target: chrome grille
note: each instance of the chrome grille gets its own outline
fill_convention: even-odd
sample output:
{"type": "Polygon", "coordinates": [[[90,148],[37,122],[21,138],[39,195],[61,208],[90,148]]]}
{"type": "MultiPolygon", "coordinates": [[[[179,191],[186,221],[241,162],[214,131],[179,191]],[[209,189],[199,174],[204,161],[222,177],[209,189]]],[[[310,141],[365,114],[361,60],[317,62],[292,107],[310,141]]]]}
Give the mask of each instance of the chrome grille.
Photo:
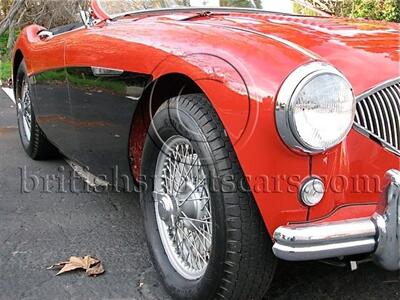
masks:
{"type": "Polygon", "coordinates": [[[359,97],[358,97],[355,120],[356,128],[360,129],[363,133],[367,134],[372,138],[379,141],[387,148],[399,154],[400,152],[400,79],[397,79],[384,84],[359,97]]]}

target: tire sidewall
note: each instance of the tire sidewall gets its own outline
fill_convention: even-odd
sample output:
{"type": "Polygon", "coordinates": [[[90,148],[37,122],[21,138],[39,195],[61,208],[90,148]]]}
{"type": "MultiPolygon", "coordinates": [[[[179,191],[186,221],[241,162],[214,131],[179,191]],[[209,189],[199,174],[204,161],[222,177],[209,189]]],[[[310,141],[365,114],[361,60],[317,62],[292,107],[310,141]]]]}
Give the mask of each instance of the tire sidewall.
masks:
{"type": "Polygon", "coordinates": [[[27,154],[31,156],[33,152],[34,148],[34,142],[33,144],[34,135],[35,117],[33,109],[32,96],[32,88],[29,79],[27,75],[26,66],[23,60],[18,69],[16,76],[16,106],[18,118],[17,119],[20,137],[22,145],[27,154]],[[28,82],[31,100],[31,126],[30,128],[31,132],[31,136],[30,140],[28,140],[24,131],[23,124],[22,116],[19,116],[18,111],[18,104],[21,100],[22,90],[22,85],[25,78],[28,82]]]}
{"type": "Polygon", "coordinates": [[[152,192],[154,188],[154,177],[158,156],[164,142],[174,135],[179,135],[189,139],[195,151],[199,156],[205,173],[208,179],[218,177],[211,149],[202,130],[192,115],[183,108],[174,107],[167,105],[157,112],[153,119],[145,145],[142,160],[142,175],[146,177],[147,191],[141,194],[141,203],[144,214],[145,229],[150,251],[163,282],[174,298],[179,299],[208,299],[214,295],[222,278],[226,244],[224,206],[223,195],[218,189],[210,189],[210,197],[213,223],[211,255],[206,272],[199,280],[188,280],[182,277],[172,266],[165,252],[158,229],[152,192]]]}

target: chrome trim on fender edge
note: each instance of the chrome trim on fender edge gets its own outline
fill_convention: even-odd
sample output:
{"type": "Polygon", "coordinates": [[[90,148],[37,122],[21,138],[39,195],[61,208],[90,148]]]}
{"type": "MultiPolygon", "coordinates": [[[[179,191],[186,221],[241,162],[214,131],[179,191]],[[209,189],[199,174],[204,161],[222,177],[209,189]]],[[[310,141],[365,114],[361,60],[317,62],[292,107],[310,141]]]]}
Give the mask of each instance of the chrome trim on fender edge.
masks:
{"type": "Polygon", "coordinates": [[[395,148],[391,145],[376,135],[368,131],[362,127],[355,123],[354,122],[353,129],[364,136],[377,142],[385,149],[390,152],[398,156],[400,156],[400,151],[395,148]]]}
{"type": "Polygon", "coordinates": [[[372,88],[361,94],[356,97],[357,102],[359,102],[368,97],[379,91],[388,87],[394,84],[395,83],[400,82],[400,77],[398,77],[388,80],[376,85],[372,88]]]}
{"type": "Polygon", "coordinates": [[[373,254],[374,261],[383,268],[391,271],[400,269],[400,171],[396,170],[391,170],[386,173],[386,178],[385,191],[383,195],[386,207],[369,218],[355,219],[333,222],[282,226],[277,229],[274,234],[275,243],[273,247],[273,251],[276,256],[284,260],[295,261],[314,260],[368,253],[373,254]]]}

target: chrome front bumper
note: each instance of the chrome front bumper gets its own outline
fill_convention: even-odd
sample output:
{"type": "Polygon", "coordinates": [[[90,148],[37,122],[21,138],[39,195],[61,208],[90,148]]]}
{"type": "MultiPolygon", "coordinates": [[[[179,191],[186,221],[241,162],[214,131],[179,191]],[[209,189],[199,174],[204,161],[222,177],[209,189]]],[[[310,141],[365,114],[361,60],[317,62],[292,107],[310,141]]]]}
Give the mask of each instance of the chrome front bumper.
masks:
{"type": "Polygon", "coordinates": [[[385,176],[386,184],[384,196],[386,205],[382,212],[378,212],[370,218],[358,219],[352,219],[344,221],[325,223],[297,225],[291,225],[279,227],[274,234],[275,243],[273,247],[273,251],[276,256],[284,260],[295,261],[314,260],[368,253],[372,253],[375,261],[379,265],[388,270],[400,270],[400,171],[396,170],[389,170],[385,176]]]}

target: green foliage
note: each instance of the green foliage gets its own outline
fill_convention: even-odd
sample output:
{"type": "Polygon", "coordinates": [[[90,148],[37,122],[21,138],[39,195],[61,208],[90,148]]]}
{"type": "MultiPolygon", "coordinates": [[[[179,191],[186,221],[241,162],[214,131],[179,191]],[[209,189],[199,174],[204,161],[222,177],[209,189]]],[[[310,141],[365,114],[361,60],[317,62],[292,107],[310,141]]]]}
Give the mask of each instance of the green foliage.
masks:
{"type": "Polygon", "coordinates": [[[4,81],[8,80],[11,76],[11,65],[10,61],[1,61],[0,59],[0,81],[4,81]]]}
{"type": "MultiPolygon", "coordinates": [[[[7,32],[0,36],[0,81],[4,81],[8,80],[11,76],[11,64],[10,59],[12,54],[8,52],[7,46],[9,35],[8,30],[7,32]]],[[[19,30],[15,32],[15,40],[19,34],[19,30]]]]}
{"type": "MultiPolygon", "coordinates": [[[[358,18],[363,18],[373,20],[379,20],[393,22],[400,22],[400,0],[344,0],[340,1],[334,0],[325,0],[320,2],[324,2],[334,15],[341,17],[358,18]]],[[[312,0],[307,0],[311,5],[315,2],[312,0]]]]}
{"type": "Polygon", "coordinates": [[[7,51],[7,48],[8,34],[3,34],[0,38],[0,81],[5,81],[11,77],[11,65],[7,51]]]}
{"type": "Polygon", "coordinates": [[[221,0],[220,3],[221,6],[224,7],[239,7],[248,8],[252,8],[253,6],[250,0],[221,0]]]}
{"type": "Polygon", "coordinates": [[[8,37],[8,33],[4,33],[4,34],[0,36],[0,58],[4,56],[6,56],[7,52],[7,45],[8,37]]]}
{"type": "Polygon", "coordinates": [[[388,21],[393,22],[400,22],[400,2],[397,0],[345,0],[342,5],[339,6],[336,13],[341,16],[346,16],[356,18],[364,18],[368,19],[388,21]]]}
{"type": "Polygon", "coordinates": [[[317,12],[298,3],[294,2],[293,5],[293,10],[296,14],[308,16],[318,16],[318,14],[317,12]]]}
{"type": "Polygon", "coordinates": [[[112,92],[122,95],[126,92],[126,86],[119,81],[115,81],[108,79],[97,78],[92,75],[87,77],[82,74],[81,75],[72,73],[68,73],[68,80],[70,84],[77,87],[84,88],[89,90],[98,89],[106,90],[112,92]]]}

